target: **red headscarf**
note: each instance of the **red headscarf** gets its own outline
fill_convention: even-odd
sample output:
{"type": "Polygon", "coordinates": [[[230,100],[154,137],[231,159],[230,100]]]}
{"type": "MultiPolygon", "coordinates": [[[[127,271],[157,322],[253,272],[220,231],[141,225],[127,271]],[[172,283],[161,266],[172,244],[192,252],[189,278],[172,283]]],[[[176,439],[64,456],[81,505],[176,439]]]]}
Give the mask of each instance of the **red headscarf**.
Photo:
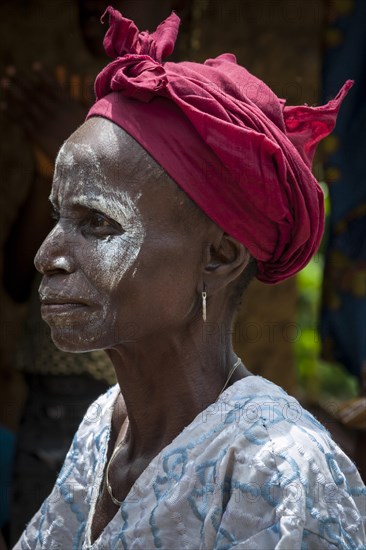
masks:
{"type": "Polygon", "coordinates": [[[125,18],[110,6],[106,11],[109,15],[110,26],[104,40],[105,51],[115,59],[103,69],[96,79],[95,86],[97,100],[88,115],[108,118],[123,128],[140,143],[199,207],[221,228],[246,246],[258,263],[258,279],[267,283],[276,283],[293,275],[306,265],[319,246],[324,226],[323,193],[310,170],[317,143],[332,131],[340,105],[353,82],[347,81],[335,99],[321,107],[287,106],[261,81],[237,64],[234,54],[225,54],[201,64],[190,62],[161,62],[173,51],[180,20],[174,13],[158,26],[154,33],[140,32],[132,21],[125,18]]]}

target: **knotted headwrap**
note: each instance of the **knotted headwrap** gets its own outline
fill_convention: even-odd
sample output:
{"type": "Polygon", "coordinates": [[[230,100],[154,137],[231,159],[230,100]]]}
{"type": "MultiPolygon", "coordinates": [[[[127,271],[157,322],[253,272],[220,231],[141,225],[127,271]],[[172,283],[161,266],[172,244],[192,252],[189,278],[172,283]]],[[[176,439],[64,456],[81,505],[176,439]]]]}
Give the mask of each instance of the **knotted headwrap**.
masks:
{"type": "Polygon", "coordinates": [[[105,50],[114,60],[101,71],[95,82],[96,102],[87,116],[104,116],[119,125],[141,144],[187,194],[219,227],[245,245],[258,263],[258,279],[267,283],[276,283],[293,275],[306,265],[319,246],[324,226],[323,194],[311,171],[311,166],[317,143],[332,131],[342,101],[353,82],[348,80],[335,99],[320,107],[299,106],[290,108],[262,82],[236,63],[235,55],[224,54],[203,64],[190,62],[174,63],[161,61],[173,51],[180,20],[174,13],[158,26],[154,33],[140,32],[132,21],[125,18],[116,10],[109,6],[103,17],[108,13],[110,26],[104,40],[105,50]]]}

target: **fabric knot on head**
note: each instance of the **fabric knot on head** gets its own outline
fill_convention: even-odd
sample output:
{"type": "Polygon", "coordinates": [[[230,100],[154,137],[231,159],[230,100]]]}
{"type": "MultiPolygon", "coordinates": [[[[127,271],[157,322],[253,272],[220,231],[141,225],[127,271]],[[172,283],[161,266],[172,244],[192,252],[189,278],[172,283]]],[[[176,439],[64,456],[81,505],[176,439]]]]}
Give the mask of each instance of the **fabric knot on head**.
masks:
{"type": "Polygon", "coordinates": [[[102,70],[95,81],[95,92],[97,100],[112,92],[120,92],[126,97],[133,97],[144,102],[150,101],[153,96],[167,86],[168,79],[162,61],[173,52],[180,21],[177,15],[173,13],[163,22],[158,26],[155,32],[151,34],[146,31],[140,33],[133,21],[123,17],[121,13],[109,6],[101,18],[102,23],[107,13],[109,17],[109,28],[104,39],[104,48],[108,56],[115,59],[102,70]]]}
{"type": "Polygon", "coordinates": [[[306,105],[289,106],[264,83],[238,64],[234,55],[226,53],[202,63],[188,62],[163,62],[164,58],[172,52],[179,27],[179,19],[174,13],[151,34],[139,31],[134,23],[109,7],[110,27],[104,41],[106,53],[115,59],[98,75],[96,82],[97,101],[88,115],[108,118],[123,128],[163,167],[165,171],[212,221],[245,246],[257,262],[258,270],[257,279],[267,283],[277,283],[295,274],[306,265],[319,246],[324,226],[324,202],[322,190],[311,171],[313,158],[318,142],[333,130],[341,103],[353,83],[347,80],[337,96],[325,105],[312,107],[306,105]]]}
{"type": "Polygon", "coordinates": [[[95,83],[95,89],[96,97],[99,99],[112,92],[120,92],[126,97],[132,97],[144,102],[150,101],[153,96],[167,86],[167,77],[164,67],[147,55],[127,54],[111,63],[100,73],[95,83]]]}

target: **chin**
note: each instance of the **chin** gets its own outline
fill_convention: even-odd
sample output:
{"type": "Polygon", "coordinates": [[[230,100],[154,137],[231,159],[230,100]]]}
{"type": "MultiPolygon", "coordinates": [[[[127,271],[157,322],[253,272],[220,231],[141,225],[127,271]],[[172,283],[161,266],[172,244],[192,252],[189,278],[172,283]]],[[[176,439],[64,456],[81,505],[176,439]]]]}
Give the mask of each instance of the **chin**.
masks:
{"type": "Polygon", "coordinates": [[[105,346],[98,342],[95,337],[88,337],[80,331],[72,327],[63,327],[62,330],[59,326],[58,328],[51,328],[51,337],[56,347],[62,351],[72,353],[82,353],[105,349],[105,346]]]}
{"type": "Polygon", "coordinates": [[[114,348],[120,345],[128,345],[136,342],[139,338],[138,325],[134,323],[124,323],[118,327],[117,323],[107,327],[106,324],[94,325],[86,323],[82,326],[79,324],[49,323],[51,330],[51,337],[56,347],[62,351],[73,353],[81,353],[114,348]]]}

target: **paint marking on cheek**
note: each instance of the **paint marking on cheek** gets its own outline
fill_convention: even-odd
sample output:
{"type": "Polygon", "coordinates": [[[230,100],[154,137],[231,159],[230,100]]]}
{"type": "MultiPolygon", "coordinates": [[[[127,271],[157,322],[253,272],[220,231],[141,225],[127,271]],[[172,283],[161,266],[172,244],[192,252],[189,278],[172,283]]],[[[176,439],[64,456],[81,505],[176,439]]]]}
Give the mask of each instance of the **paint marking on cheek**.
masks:
{"type": "MultiPolygon", "coordinates": [[[[98,264],[99,278],[104,288],[109,292],[116,288],[124,275],[130,271],[136,262],[143,244],[145,232],[143,230],[142,225],[135,223],[135,231],[131,232],[131,236],[126,234],[122,236],[116,237],[109,241],[106,241],[101,245],[98,264]]],[[[130,276],[133,278],[137,270],[137,265],[130,276]]]]}
{"type": "MultiPolygon", "coordinates": [[[[107,198],[98,196],[98,201],[101,200],[103,204],[103,211],[113,219],[120,219],[121,226],[126,230],[124,234],[107,237],[97,245],[98,250],[96,251],[98,278],[104,289],[109,292],[116,288],[124,275],[129,272],[136,262],[145,238],[145,230],[140,212],[137,207],[137,204],[141,195],[138,195],[137,199],[133,200],[126,191],[118,191],[111,202],[109,195],[107,198]]],[[[135,275],[138,266],[136,266],[131,276],[135,275]]]]}

